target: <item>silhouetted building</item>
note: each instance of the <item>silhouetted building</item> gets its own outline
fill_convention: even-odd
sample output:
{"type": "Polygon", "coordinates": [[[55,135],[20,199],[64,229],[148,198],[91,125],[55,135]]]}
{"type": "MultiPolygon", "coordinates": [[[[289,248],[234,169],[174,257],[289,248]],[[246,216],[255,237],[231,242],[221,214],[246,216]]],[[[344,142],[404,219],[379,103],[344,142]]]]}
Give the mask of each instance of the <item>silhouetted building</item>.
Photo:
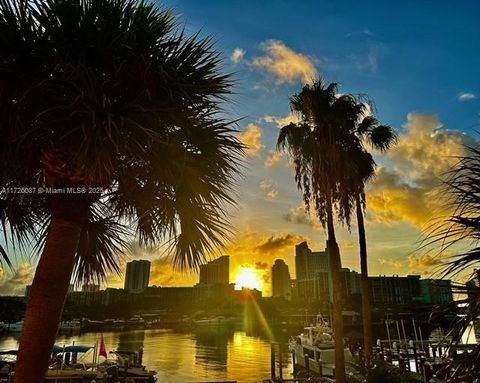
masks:
{"type": "Polygon", "coordinates": [[[229,284],[229,256],[225,255],[218,258],[214,260],[200,266],[199,284],[229,284]]]}
{"type": "Polygon", "coordinates": [[[346,268],[342,268],[340,272],[342,277],[342,282],[344,282],[344,292],[345,296],[357,294],[361,294],[361,275],[357,272],[353,270],[346,268]]]}
{"type": "Polygon", "coordinates": [[[291,280],[289,271],[288,266],[282,259],[276,259],[272,268],[272,297],[281,297],[285,298],[290,299],[291,295],[291,280]]]}
{"type": "Polygon", "coordinates": [[[431,304],[444,304],[448,303],[453,302],[453,297],[451,281],[450,280],[434,279],[421,279],[420,282],[421,290],[424,303],[431,304]]]}
{"type": "Polygon", "coordinates": [[[96,284],[83,284],[82,287],[82,292],[96,292],[100,291],[100,285],[96,284]]]}
{"type": "Polygon", "coordinates": [[[423,301],[420,284],[420,275],[410,275],[403,277],[396,275],[394,276],[373,276],[369,277],[369,284],[372,300],[372,304],[381,305],[389,305],[406,304],[419,303],[423,301]]]}
{"type": "Polygon", "coordinates": [[[124,289],[131,293],[139,293],[143,291],[148,287],[149,281],[150,271],[150,267],[151,263],[146,260],[137,260],[127,263],[124,289]]]}
{"type": "Polygon", "coordinates": [[[330,286],[332,285],[331,276],[329,268],[329,258],[327,250],[316,252],[312,252],[309,248],[306,241],[296,245],[295,254],[296,278],[297,297],[303,299],[328,301],[332,298],[329,296],[330,286]]]}

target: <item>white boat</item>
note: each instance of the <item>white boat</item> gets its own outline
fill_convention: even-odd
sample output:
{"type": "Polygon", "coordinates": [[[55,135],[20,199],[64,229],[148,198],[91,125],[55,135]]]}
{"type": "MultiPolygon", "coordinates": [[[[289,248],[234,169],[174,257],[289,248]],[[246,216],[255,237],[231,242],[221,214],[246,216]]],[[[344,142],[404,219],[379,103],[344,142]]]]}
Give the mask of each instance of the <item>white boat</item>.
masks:
{"type": "Polygon", "coordinates": [[[12,323],[5,323],[5,330],[9,332],[22,332],[23,328],[23,324],[24,324],[23,320],[21,321],[16,322],[12,323]]]}
{"type": "Polygon", "coordinates": [[[68,321],[64,321],[60,323],[60,330],[64,331],[73,330],[80,330],[82,325],[82,324],[81,320],[77,319],[75,319],[68,321]]]}
{"type": "Polygon", "coordinates": [[[208,326],[215,326],[228,324],[232,322],[232,320],[223,316],[214,316],[216,317],[211,317],[194,320],[193,322],[195,325],[208,326]]]}
{"type": "MultiPolygon", "coordinates": [[[[333,332],[327,321],[319,314],[315,325],[304,327],[304,332],[297,336],[292,337],[289,342],[289,350],[295,354],[296,363],[304,368],[307,368],[307,362],[309,370],[323,376],[333,377],[335,365],[335,347],[334,343],[333,332]]],[[[345,362],[349,363],[352,359],[352,355],[348,347],[344,347],[345,362]]]]}

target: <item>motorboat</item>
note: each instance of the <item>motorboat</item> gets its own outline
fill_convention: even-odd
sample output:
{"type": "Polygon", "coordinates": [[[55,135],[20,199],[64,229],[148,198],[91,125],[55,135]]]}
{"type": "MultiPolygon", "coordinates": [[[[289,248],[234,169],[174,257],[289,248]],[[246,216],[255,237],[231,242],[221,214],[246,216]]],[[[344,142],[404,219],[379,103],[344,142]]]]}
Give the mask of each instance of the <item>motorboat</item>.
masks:
{"type": "Polygon", "coordinates": [[[19,321],[11,323],[5,323],[3,324],[5,331],[10,332],[18,333],[22,332],[23,328],[23,325],[24,323],[22,319],[21,321],[19,321]]]}
{"type": "MultiPolygon", "coordinates": [[[[333,332],[328,322],[319,314],[314,325],[306,326],[301,334],[293,337],[289,341],[289,350],[294,353],[297,364],[321,376],[333,377],[335,365],[335,345],[333,332]]],[[[352,361],[352,355],[349,348],[345,346],[344,350],[345,360],[347,363],[352,361]]]]}

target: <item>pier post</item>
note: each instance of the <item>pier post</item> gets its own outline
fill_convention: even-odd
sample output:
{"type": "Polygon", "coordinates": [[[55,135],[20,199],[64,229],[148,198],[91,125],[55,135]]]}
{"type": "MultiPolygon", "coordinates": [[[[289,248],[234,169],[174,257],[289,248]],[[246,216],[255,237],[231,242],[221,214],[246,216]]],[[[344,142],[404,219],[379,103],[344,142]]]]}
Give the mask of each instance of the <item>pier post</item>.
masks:
{"type": "Polygon", "coordinates": [[[389,348],[386,352],[386,361],[389,363],[393,362],[392,361],[392,350],[390,349],[389,348]]]}
{"type": "Polygon", "coordinates": [[[404,353],[400,353],[399,357],[398,358],[399,368],[402,372],[406,372],[407,371],[406,366],[405,358],[404,357],[404,353]]]}
{"type": "Polygon", "coordinates": [[[319,374],[320,377],[323,377],[323,367],[321,359],[318,359],[317,362],[318,362],[319,374]]]}
{"type": "Polygon", "coordinates": [[[279,356],[278,358],[279,362],[279,377],[281,381],[283,378],[283,368],[282,351],[282,344],[280,343],[278,344],[279,356]]]}
{"type": "Polygon", "coordinates": [[[293,372],[293,376],[296,377],[297,373],[296,359],[295,353],[294,349],[291,353],[292,359],[293,372]]]}
{"type": "Polygon", "coordinates": [[[310,374],[309,357],[309,356],[310,355],[306,354],[304,355],[305,367],[308,377],[310,374]]]}
{"type": "Polygon", "coordinates": [[[418,361],[417,347],[415,342],[413,342],[413,353],[415,364],[415,371],[417,374],[420,370],[419,359],[418,361]]]}
{"type": "Polygon", "coordinates": [[[275,344],[273,343],[271,343],[271,378],[274,379],[276,378],[276,373],[275,356],[275,344]]]}
{"type": "Polygon", "coordinates": [[[424,365],[425,367],[426,360],[425,356],[422,355],[419,360],[419,370],[416,372],[419,372],[421,374],[422,378],[422,382],[425,382],[425,370],[424,365]]]}

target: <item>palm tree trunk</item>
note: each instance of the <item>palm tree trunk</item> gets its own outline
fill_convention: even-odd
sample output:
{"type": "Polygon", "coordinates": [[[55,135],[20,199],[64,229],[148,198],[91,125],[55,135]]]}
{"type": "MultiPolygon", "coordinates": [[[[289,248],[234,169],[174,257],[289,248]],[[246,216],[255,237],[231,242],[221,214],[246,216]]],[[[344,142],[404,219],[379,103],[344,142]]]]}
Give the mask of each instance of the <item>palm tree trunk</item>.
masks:
{"type": "Polygon", "coordinates": [[[336,383],[346,383],[344,346],[343,337],[343,296],[341,274],[340,275],[341,263],[340,254],[338,245],[336,241],[335,232],[333,221],[333,214],[331,198],[327,196],[327,230],[328,234],[327,247],[329,254],[330,271],[332,276],[333,302],[333,325],[335,345],[335,379],[336,383]]]}
{"type": "Polygon", "coordinates": [[[360,254],[361,276],[362,307],[362,308],[364,339],[364,353],[366,362],[369,363],[372,353],[373,344],[372,325],[371,310],[370,293],[368,277],[368,270],[366,237],[363,213],[359,193],[356,196],[356,209],[358,228],[360,254]]]}
{"type": "Polygon", "coordinates": [[[16,383],[43,383],[60,321],[74,266],[76,249],[78,245],[81,231],[87,216],[84,204],[76,204],[68,202],[66,198],[53,200],[52,207],[52,217],[43,251],[36,270],[26,312],[24,326],[17,359],[14,381],[16,383]]]}

